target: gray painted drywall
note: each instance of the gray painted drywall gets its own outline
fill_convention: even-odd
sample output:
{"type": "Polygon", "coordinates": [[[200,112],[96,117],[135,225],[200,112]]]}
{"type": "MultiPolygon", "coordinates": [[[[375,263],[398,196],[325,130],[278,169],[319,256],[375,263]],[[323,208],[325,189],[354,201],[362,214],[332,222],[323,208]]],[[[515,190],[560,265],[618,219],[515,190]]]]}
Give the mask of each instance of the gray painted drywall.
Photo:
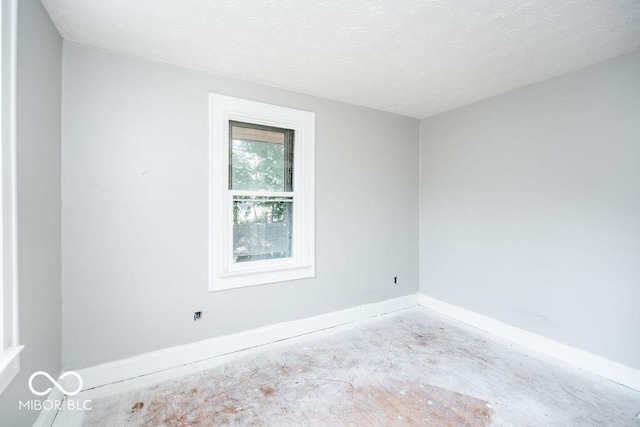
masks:
{"type": "Polygon", "coordinates": [[[172,346],[414,293],[418,287],[418,120],[156,62],[129,57],[64,42],[63,84],[62,227],[63,285],[63,367],[80,368],[172,346]],[[207,291],[208,93],[213,92],[316,112],[316,278],[212,293],[207,291]],[[202,320],[194,324],[193,311],[203,311],[202,320]],[[393,276],[399,276],[399,285],[393,286],[393,276]]]}
{"type": "Polygon", "coordinates": [[[640,51],[564,76],[533,85],[459,109],[424,119],[421,124],[420,217],[420,291],[425,294],[476,311],[504,322],[640,369],[640,138],[640,51]]]}
{"type": "Polygon", "coordinates": [[[0,397],[0,424],[10,426],[30,426],[38,415],[38,411],[18,410],[18,402],[38,398],[29,391],[27,384],[29,376],[35,371],[45,370],[55,377],[61,372],[61,279],[60,240],[61,211],[60,206],[61,90],[62,40],[39,0],[20,0],[18,4],[17,57],[17,163],[18,261],[20,341],[25,347],[21,355],[21,371],[0,397]]]}

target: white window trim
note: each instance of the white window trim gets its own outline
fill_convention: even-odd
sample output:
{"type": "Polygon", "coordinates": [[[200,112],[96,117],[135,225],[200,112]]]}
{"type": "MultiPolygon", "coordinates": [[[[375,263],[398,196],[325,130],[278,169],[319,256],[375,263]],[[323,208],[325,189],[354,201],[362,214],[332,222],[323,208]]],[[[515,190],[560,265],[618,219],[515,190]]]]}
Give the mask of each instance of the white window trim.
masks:
{"type": "MultiPolygon", "coordinates": [[[[314,177],[315,173],[315,113],[216,94],[210,94],[210,130],[209,153],[210,186],[209,203],[209,290],[214,291],[314,277],[315,273],[314,177]],[[231,217],[233,192],[228,189],[229,129],[229,121],[238,121],[294,130],[294,164],[293,177],[294,217],[293,221],[292,258],[236,263],[232,263],[232,236],[231,217]]],[[[264,192],[263,195],[284,195],[280,193],[264,192]]]]}
{"type": "Polygon", "coordinates": [[[0,56],[0,127],[1,131],[0,182],[0,276],[1,280],[0,289],[0,393],[2,393],[19,372],[20,366],[19,356],[24,346],[19,346],[18,323],[17,249],[16,172],[16,52],[17,0],[2,1],[0,12],[0,41],[4,55],[0,56]]]}

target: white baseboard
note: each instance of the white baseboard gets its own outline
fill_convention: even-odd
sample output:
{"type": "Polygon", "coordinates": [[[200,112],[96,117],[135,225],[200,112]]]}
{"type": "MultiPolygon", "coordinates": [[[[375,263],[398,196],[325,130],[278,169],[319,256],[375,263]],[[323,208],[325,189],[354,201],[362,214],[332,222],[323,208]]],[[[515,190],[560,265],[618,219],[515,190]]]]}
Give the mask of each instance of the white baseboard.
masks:
{"type": "Polygon", "coordinates": [[[40,413],[37,419],[33,425],[33,427],[51,427],[53,423],[58,412],[58,410],[55,405],[55,402],[63,401],[65,397],[61,391],[57,388],[53,387],[51,391],[46,398],[45,402],[49,401],[51,403],[47,404],[43,403],[43,408],[40,413]]]}
{"type": "Polygon", "coordinates": [[[418,305],[418,295],[414,294],[376,303],[359,306],[299,320],[272,325],[231,335],[213,338],[198,342],[142,354],[137,356],[87,368],[75,370],[83,379],[83,391],[97,387],[213,358],[219,356],[283,340],[393,312],[418,305]]]}
{"type": "MultiPolygon", "coordinates": [[[[419,305],[522,346],[565,362],[582,369],[631,388],[640,390],[640,371],[586,351],[571,347],[553,340],[509,325],[484,315],[420,294],[414,294],[377,303],[364,305],[299,320],[272,325],[231,335],[213,338],[198,342],[164,349],[92,367],[76,370],[82,376],[84,384],[83,391],[106,385],[214,358],[220,356],[252,348],[367,319],[419,305]]],[[[39,419],[47,416],[44,425],[51,414],[42,413],[39,419]]]]}
{"type": "Polygon", "coordinates": [[[484,315],[420,294],[418,303],[422,306],[469,325],[518,344],[522,346],[565,362],[582,369],[636,390],[640,390],[640,370],[635,369],[589,352],[572,347],[553,340],[509,325],[484,315]]]}

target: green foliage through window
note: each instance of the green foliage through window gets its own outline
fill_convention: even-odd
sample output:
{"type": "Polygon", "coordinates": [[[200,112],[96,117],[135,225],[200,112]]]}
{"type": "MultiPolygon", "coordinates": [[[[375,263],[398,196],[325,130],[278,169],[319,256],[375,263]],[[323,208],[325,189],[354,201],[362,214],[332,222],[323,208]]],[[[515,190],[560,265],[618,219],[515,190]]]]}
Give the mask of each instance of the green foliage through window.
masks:
{"type": "Polygon", "coordinates": [[[238,262],[276,258],[291,257],[293,197],[273,197],[260,195],[260,192],[273,192],[286,193],[292,190],[293,131],[237,122],[230,122],[230,189],[238,191],[254,193],[250,195],[235,195],[233,202],[233,242],[234,260],[238,262]]]}

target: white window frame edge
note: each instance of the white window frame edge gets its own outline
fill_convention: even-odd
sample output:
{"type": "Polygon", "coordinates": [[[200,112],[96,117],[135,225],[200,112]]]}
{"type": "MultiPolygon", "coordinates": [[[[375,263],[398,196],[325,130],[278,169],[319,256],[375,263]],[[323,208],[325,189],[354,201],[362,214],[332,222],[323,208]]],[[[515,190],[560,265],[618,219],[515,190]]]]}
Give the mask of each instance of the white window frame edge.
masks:
{"type": "Polygon", "coordinates": [[[209,178],[209,291],[216,291],[314,277],[315,273],[315,201],[315,113],[223,95],[210,93],[209,178]],[[231,246],[233,229],[229,225],[232,206],[231,200],[232,194],[228,189],[229,121],[239,121],[294,130],[294,210],[292,249],[293,258],[250,262],[232,265],[229,250],[231,246]]]}
{"type": "Polygon", "coordinates": [[[0,187],[2,191],[0,195],[1,228],[0,233],[0,275],[2,282],[0,293],[0,394],[4,391],[20,370],[20,353],[24,347],[19,345],[18,310],[17,247],[16,154],[16,108],[17,0],[4,0],[0,9],[1,30],[0,35],[0,43],[8,52],[7,58],[0,58],[2,84],[0,94],[0,120],[2,132],[0,171],[0,187]],[[8,63],[3,62],[8,58],[8,63]]]}

